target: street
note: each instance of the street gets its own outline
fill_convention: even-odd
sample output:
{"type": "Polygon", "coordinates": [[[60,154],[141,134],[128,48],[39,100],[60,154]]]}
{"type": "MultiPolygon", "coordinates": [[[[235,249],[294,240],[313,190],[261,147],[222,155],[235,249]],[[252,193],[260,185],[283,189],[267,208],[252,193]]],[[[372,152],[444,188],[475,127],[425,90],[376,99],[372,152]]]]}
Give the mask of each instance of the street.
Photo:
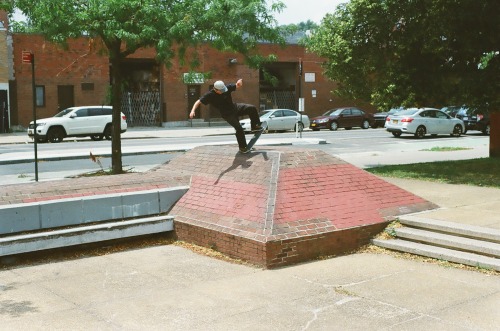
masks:
{"type": "MultiPolygon", "coordinates": [[[[457,138],[447,136],[429,137],[417,139],[412,136],[394,137],[383,129],[363,129],[341,130],[335,131],[321,131],[315,132],[307,130],[302,133],[302,138],[297,138],[296,132],[269,133],[262,136],[256,146],[271,145],[296,144],[303,148],[319,149],[362,168],[391,164],[399,164],[475,158],[488,156],[489,137],[476,132],[457,138]],[[463,149],[445,152],[428,151],[434,147],[449,147],[463,149]]],[[[152,128],[131,129],[122,136],[122,161],[124,170],[142,172],[166,162],[185,151],[201,145],[220,145],[235,144],[235,139],[231,128],[215,129],[216,128],[173,130],[152,128]]],[[[67,139],[57,144],[38,144],[38,168],[40,181],[61,179],[111,167],[111,141],[93,141],[87,138],[67,139]],[[98,157],[100,164],[91,160],[90,153],[98,157]]],[[[30,182],[35,179],[34,146],[25,136],[24,143],[3,143],[0,135],[0,185],[30,182]]],[[[246,135],[249,140],[251,135],[246,135]]]]}

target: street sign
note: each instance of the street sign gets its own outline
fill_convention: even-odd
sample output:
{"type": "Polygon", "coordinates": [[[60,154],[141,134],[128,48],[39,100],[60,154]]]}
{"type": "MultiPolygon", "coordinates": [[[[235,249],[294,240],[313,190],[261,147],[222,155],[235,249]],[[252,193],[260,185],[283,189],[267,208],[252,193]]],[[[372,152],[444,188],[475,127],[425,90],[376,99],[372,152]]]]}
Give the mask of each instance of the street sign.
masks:
{"type": "Polygon", "coordinates": [[[306,100],[302,97],[300,97],[299,100],[299,109],[298,111],[302,113],[303,111],[304,113],[304,104],[305,106],[304,101],[306,100]]]}
{"type": "Polygon", "coordinates": [[[27,63],[31,64],[33,61],[33,54],[29,51],[22,51],[22,61],[23,63],[27,63]]]}

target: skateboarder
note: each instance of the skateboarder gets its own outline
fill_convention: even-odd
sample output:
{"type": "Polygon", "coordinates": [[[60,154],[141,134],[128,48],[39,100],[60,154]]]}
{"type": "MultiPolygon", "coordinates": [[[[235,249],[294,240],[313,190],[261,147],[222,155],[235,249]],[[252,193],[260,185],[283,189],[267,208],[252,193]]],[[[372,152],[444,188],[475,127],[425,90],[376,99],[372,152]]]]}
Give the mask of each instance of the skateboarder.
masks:
{"type": "Polygon", "coordinates": [[[193,106],[189,116],[191,118],[195,117],[195,112],[200,104],[208,105],[210,104],[218,108],[223,119],[227,121],[236,131],[235,135],[239,146],[239,151],[242,153],[247,153],[251,150],[248,149],[244,131],[239,122],[239,116],[248,115],[251,121],[251,128],[252,132],[257,132],[263,129],[262,128],[258,112],[255,106],[249,104],[239,103],[233,103],[231,93],[242,87],[242,79],[240,79],[234,84],[225,85],[223,81],[216,81],[214,84],[214,88],[205,94],[196,101],[193,106]]]}

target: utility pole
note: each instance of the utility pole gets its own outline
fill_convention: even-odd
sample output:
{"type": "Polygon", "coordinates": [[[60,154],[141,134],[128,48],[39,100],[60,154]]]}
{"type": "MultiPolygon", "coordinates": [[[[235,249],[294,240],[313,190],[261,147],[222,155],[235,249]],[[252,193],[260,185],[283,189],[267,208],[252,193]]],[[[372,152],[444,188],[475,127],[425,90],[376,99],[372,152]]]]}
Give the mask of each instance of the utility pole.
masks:
{"type": "Polygon", "coordinates": [[[35,181],[39,182],[38,181],[38,166],[37,143],[37,136],[36,131],[37,133],[36,110],[36,97],[35,74],[35,59],[34,54],[30,51],[22,51],[22,59],[23,63],[31,63],[32,75],[32,79],[33,111],[33,118],[34,126],[33,130],[34,144],[35,168],[35,181]]]}
{"type": "MultiPolygon", "coordinates": [[[[302,114],[304,110],[304,100],[302,97],[302,89],[301,87],[302,83],[303,63],[301,58],[299,58],[299,68],[298,73],[299,71],[298,96],[298,110],[300,114],[300,124],[303,125],[302,118],[302,114]]],[[[299,130],[299,124],[297,124],[297,131],[299,131],[299,137],[302,138],[302,130],[299,130]]]]}

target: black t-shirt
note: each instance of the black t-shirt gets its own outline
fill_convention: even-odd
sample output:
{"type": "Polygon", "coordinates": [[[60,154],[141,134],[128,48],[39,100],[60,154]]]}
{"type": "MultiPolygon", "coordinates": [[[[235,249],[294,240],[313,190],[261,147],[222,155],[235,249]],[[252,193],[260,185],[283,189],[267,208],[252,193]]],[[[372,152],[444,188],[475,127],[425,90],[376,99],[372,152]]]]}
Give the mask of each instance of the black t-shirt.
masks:
{"type": "Polygon", "coordinates": [[[205,105],[209,104],[219,109],[221,115],[229,114],[235,111],[235,107],[232,98],[231,93],[236,90],[236,84],[230,84],[226,85],[228,91],[221,94],[217,94],[213,89],[208,92],[199,99],[205,105]]]}

